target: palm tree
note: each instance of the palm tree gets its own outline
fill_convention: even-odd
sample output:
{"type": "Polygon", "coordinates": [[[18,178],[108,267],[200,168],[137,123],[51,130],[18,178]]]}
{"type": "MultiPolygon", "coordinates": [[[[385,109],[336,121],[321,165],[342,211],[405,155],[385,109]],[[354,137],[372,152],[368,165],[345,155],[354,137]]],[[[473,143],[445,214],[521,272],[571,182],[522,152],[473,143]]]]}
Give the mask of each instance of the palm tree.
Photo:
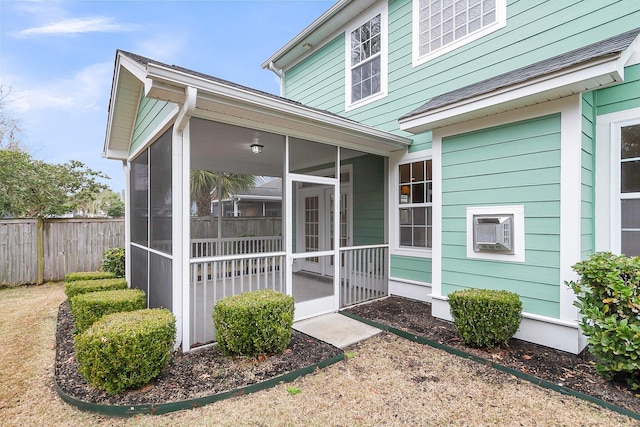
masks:
{"type": "Polygon", "coordinates": [[[225,173],[212,172],[204,170],[191,170],[190,176],[191,186],[191,199],[196,202],[197,216],[206,216],[210,214],[211,199],[216,199],[220,201],[230,198],[231,196],[240,192],[245,191],[253,187],[255,183],[255,176],[247,174],[225,173]],[[220,182],[220,188],[218,188],[218,179],[220,182]]]}

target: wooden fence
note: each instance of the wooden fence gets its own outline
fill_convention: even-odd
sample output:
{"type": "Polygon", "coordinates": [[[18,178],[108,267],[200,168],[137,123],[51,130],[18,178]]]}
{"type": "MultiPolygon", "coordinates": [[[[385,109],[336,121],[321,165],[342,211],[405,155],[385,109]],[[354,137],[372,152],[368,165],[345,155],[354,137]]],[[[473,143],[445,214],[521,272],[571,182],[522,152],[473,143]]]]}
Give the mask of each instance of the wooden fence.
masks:
{"type": "Polygon", "coordinates": [[[125,243],[125,224],[123,219],[77,219],[21,219],[0,221],[0,285],[14,285],[63,280],[66,273],[80,271],[94,271],[99,269],[103,252],[107,249],[115,247],[123,247],[125,243]]]}

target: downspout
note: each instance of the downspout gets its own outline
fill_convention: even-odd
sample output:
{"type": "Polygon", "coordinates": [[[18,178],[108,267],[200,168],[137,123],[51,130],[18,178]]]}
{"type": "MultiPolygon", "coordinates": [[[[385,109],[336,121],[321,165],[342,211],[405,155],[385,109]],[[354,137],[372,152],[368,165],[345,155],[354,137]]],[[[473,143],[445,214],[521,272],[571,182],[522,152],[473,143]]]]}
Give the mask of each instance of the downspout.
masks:
{"type": "Polygon", "coordinates": [[[190,119],[195,110],[197,97],[197,89],[188,85],[185,89],[185,100],[176,118],[172,138],[172,192],[173,196],[172,207],[172,252],[173,256],[172,269],[172,311],[176,318],[176,350],[181,344],[183,353],[190,350],[189,294],[189,289],[190,231],[190,157],[190,138],[189,125],[190,119]]]}
{"type": "Polygon", "coordinates": [[[284,96],[284,74],[281,70],[277,69],[274,63],[270,62],[268,66],[268,69],[273,72],[278,76],[280,83],[280,96],[284,96]]]}

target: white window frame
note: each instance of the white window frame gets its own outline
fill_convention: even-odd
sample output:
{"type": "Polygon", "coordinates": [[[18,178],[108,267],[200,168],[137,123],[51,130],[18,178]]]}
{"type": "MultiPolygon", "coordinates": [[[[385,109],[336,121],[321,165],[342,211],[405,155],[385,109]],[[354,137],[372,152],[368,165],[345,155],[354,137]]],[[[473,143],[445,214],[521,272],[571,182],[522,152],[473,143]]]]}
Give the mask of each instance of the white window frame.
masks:
{"type": "MultiPolygon", "coordinates": [[[[620,159],[621,127],[640,124],[640,107],[615,113],[598,116],[596,131],[596,178],[595,182],[596,234],[596,251],[610,251],[616,253],[621,253],[621,205],[622,194],[620,188],[620,159]]],[[[640,193],[624,193],[624,199],[640,198],[640,193]]]]}
{"type": "MultiPolygon", "coordinates": [[[[389,193],[389,205],[391,212],[391,219],[389,232],[390,240],[390,251],[392,255],[426,258],[431,258],[434,244],[435,244],[434,238],[436,231],[434,227],[435,219],[435,212],[434,208],[435,200],[433,197],[430,205],[432,217],[431,223],[432,235],[432,246],[429,248],[408,247],[400,245],[400,215],[399,211],[401,207],[406,206],[410,207],[412,205],[400,205],[399,200],[400,196],[399,191],[400,185],[399,166],[404,164],[430,160],[432,163],[432,173],[435,167],[431,148],[429,149],[401,155],[392,155],[389,163],[391,169],[389,174],[391,186],[389,193]]],[[[434,176],[432,175],[432,186],[439,186],[434,176]]],[[[432,188],[434,195],[436,190],[432,188]]]]}
{"type": "Polygon", "coordinates": [[[345,30],[345,111],[349,111],[367,104],[371,103],[387,96],[388,92],[388,6],[386,0],[377,7],[369,10],[367,14],[359,17],[348,24],[345,30]],[[381,36],[380,63],[380,91],[367,97],[354,102],[351,101],[352,81],[351,46],[351,32],[355,30],[378,15],[380,15],[381,36]]]}
{"type": "Polygon", "coordinates": [[[506,0],[496,0],[496,21],[469,34],[463,37],[445,45],[425,55],[420,55],[420,0],[413,0],[412,23],[412,52],[413,66],[416,67],[438,57],[483,37],[506,26],[507,16],[507,7],[506,0]]]}

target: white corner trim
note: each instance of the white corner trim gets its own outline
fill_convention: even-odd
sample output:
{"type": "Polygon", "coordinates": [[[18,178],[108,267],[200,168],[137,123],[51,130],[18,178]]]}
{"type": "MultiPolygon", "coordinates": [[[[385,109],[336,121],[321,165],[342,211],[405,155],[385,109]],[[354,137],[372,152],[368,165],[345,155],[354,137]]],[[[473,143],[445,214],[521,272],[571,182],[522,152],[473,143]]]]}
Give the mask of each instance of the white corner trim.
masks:
{"type": "Polygon", "coordinates": [[[433,177],[432,200],[432,263],[432,296],[442,296],[442,136],[435,133],[432,134],[432,171],[433,177]]]}
{"type": "Polygon", "coordinates": [[[498,261],[517,262],[525,263],[525,209],[524,205],[511,205],[509,206],[478,206],[466,208],[466,231],[467,253],[468,258],[498,261]],[[474,215],[513,215],[514,221],[514,241],[515,245],[513,254],[509,254],[489,252],[478,252],[474,251],[473,231],[473,219],[474,215]]]}
{"type": "Polygon", "coordinates": [[[582,98],[579,94],[567,99],[567,103],[561,114],[561,146],[560,227],[560,320],[576,322],[578,315],[578,310],[573,304],[575,300],[575,293],[563,282],[577,279],[577,274],[573,271],[572,266],[581,260],[582,186],[582,98]]]}

